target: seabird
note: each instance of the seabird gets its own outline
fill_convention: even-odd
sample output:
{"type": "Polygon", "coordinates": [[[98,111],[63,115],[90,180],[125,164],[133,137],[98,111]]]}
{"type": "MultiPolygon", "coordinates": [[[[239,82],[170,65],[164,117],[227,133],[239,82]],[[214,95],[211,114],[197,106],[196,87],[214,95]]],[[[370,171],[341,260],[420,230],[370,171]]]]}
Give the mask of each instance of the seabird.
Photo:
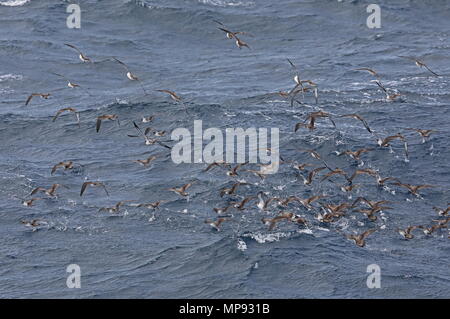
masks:
{"type": "Polygon", "coordinates": [[[221,229],[219,228],[222,223],[226,221],[227,221],[231,220],[227,218],[217,218],[217,220],[216,221],[206,220],[204,222],[212,227],[218,231],[221,229]]]}
{"type": "Polygon", "coordinates": [[[238,48],[241,49],[242,47],[246,47],[249,49],[250,49],[249,45],[236,36],[239,34],[241,34],[243,35],[247,33],[243,32],[233,32],[228,30],[224,28],[219,27],[220,30],[226,33],[227,37],[227,38],[232,39],[234,38],[236,42],[235,42],[238,48]]]}
{"type": "Polygon", "coordinates": [[[92,60],[83,54],[76,46],[69,44],[64,44],[67,46],[75,50],[79,53],[79,59],[83,62],[92,62],[92,60]]]}
{"type": "Polygon", "coordinates": [[[171,98],[173,100],[178,103],[182,104],[184,108],[186,113],[189,114],[187,110],[187,106],[186,105],[180,96],[178,95],[173,91],[165,89],[158,89],[160,90],[156,90],[156,91],[168,94],[171,98]]]}
{"type": "Polygon", "coordinates": [[[109,194],[105,186],[102,182],[84,182],[82,185],[82,187],[80,193],[80,197],[81,197],[87,188],[89,186],[98,187],[102,187],[107,195],[108,197],[109,195],[109,194]]]}
{"type": "Polygon", "coordinates": [[[99,212],[105,211],[111,213],[117,213],[120,209],[120,207],[124,205],[124,204],[128,202],[132,202],[132,200],[124,200],[126,201],[121,201],[116,204],[115,206],[111,207],[104,207],[99,209],[99,212]]]}
{"type": "Polygon", "coordinates": [[[377,171],[376,171],[372,169],[367,168],[365,169],[357,169],[349,179],[351,181],[353,181],[354,178],[359,175],[366,174],[370,176],[375,177],[379,176],[377,171]]]}
{"type": "Polygon", "coordinates": [[[156,156],[151,156],[146,159],[142,160],[133,160],[133,162],[143,165],[145,167],[151,163],[152,161],[156,160],[156,156]]]}
{"type": "Polygon", "coordinates": [[[38,219],[34,219],[30,221],[24,220],[19,221],[27,227],[31,227],[34,228],[38,227],[42,225],[40,220],[38,219]]]}
{"type": "Polygon", "coordinates": [[[73,113],[76,117],[77,123],[80,128],[80,118],[79,113],[76,109],[69,107],[67,108],[63,108],[57,111],[57,112],[53,118],[52,119],[53,122],[57,121],[56,120],[61,114],[65,112],[69,112],[73,113]]]}
{"type": "Polygon", "coordinates": [[[191,183],[186,184],[179,188],[170,188],[169,191],[171,191],[175,192],[184,197],[189,196],[189,194],[185,191],[192,186],[195,182],[191,182],[191,183]]]}
{"type": "Polygon", "coordinates": [[[396,93],[390,94],[386,88],[382,85],[380,81],[376,80],[373,81],[384,91],[384,92],[386,96],[386,100],[389,101],[393,101],[401,95],[400,93],[396,93]]]}
{"type": "Polygon", "coordinates": [[[249,163],[247,162],[243,163],[240,163],[236,165],[236,166],[226,173],[229,176],[238,176],[238,172],[237,174],[238,169],[239,169],[243,166],[249,163]]]}
{"type": "Polygon", "coordinates": [[[357,212],[362,213],[366,215],[370,221],[375,221],[377,220],[377,216],[375,214],[384,210],[391,209],[390,207],[376,206],[369,209],[359,209],[354,211],[357,212]]]}
{"type": "Polygon", "coordinates": [[[447,228],[447,225],[445,224],[437,224],[427,227],[423,227],[423,230],[424,234],[429,235],[430,235],[434,232],[439,229],[447,228]]]}
{"type": "Polygon", "coordinates": [[[423,226],[417,225],[419,226],[410,226],[405,229],[397,229],[397,230],[401,236],[402,236],[406,239],[413,239],[414,237],[415,236],[411,233],[416,229],[423,229],[423,226]]]}
{"type": "Polygon", "coordinates": [[[418,191],[422,189],[431,188],[435,187],[436,186],[426,184],[420,185],[414,185],[398,182],[392,184],[394,185],[406,188],[412,194],[416,196],[420,196],[419,195],[418,191]]]}
{"type": "Polygon", "coordinates": [[[25,106],[27,106],[31,101],[34,97],[41,97],[43,99],[48,99],[51,95],[51,93],[31,93],[33,94],[29,95],[25,103],[25,106]]]}
{"type": "Polygon", "coordinates": [[[251,197],[244,198],[241,202],[235,203],[234,207],[238,209],[239,210],[243,210],[245,209],[245,205],[249,202],[254,199],[256,199],[256,197],[254,196],[249,196],[251,197]]]}
{"type": "Polygon", "coordinates": [[[240,182],[236,183],[230,188],[225,188],[220,191],[220,197],[223,197],[225,195],[230,195],[235,194],[235,193],[237,189],[240,185],[247,185],[247,183],[243,183],[240,182]]]}
{"type": "Polygon", "coordinates": [[[68,188],[69,187],[59,184],[54,184],[50,187],[52,188],[46,189],[47,188],[38,187],[33,190],[30,195],[33,195],[37,193],[38,192],[43,192],[47,195],[52,197],[55,196],[56,196],[56,190],[60,187],[68,188]]]}
{"type": "MultiPolygon", "coordinates": [[[[147,135],[148,131],[149,128],[148,127],[144,133],[137,124],[133,121],[133,124],[135,128],[139,133],[145,140],[145,144],[148,145],[152,145],[157,144],[166,148],[171,149],[171,147],[163,143],[156,139],[149,138],[147,135]]],[[[130,137],[135,137],[137,136],[131,135],[127,135],[130,137]]]]}
{"type": "Polygon", "coordinates": [[[278,222],[285,220],[290,222],[294,222],[300,224],[306,224],[306,220],[303,218],[299,216],[297,216],[291,212],[280,212],[279,215],[273,218],[262,218],[261,220],[264,224],[269,226],[269,231],[273,230],[278,222]]]}
{"type": "Polygon", "coordinates": [[[330,170],[330,172],[325,175],[324,176],[321,180],[322,181],[324,181],[335,175],[341,175],[347,179],[348,181],[349,179],[347,173],[343,170],[339,168],[334,169],[336,170],[330,170]]]}
{"type": "Polygon", "coordinates": [[[130,71],[127,65],[123,62],[114,57],[113,58],[114,60],[124,67],[127,73],[126,74],[127,78],[131,81],[138,81],[145,95],[147,95],[147,93],[140,79],[130,71]]]}
{"type": "Polygon", "coordinates": [[[107,115],[102,115],[97,117],[96,128],[96,132],[98,133],[100,129],[102,122],[102,121],[107,120],[113,121],[117,121],[117,122],[120,127],[120,123],[119,118],[117,114],[105,114],[107,115]]]}
{"type": "Polygon", "coordinates": [[[435,76],[438,77],[439,77],[439,75],[430,69],[426,64],[419,60],[413,57],[404,56],[400,56],[398,57],[414,61],[417,66],[421,68],[424,67],[431,73],[435,76]]]}
{"type": "Polygon", "coordinates": [[[371,74],[371,75],[375,77],[379,77],[379,74],[372,69],[370,68],[362,67],[364,68],[358,68],[354,70],[359,71],[365,71],[371,74]]]}
{"type": "Polygon", "coordinates": [[[63,75],[57,73],[51,72],[50,73],[62,78],[67,81],[67,86],[70,88],[75,88],[80,87],[81,89],[81,86],[75,83],[71,82],[68,78],[63,75]]]}
{"type": "Polygon", "coordinates": [[[408,128],[405,130],[410,130],[419,133],[422,138],[422,143],[425,143],[427,138],[429,138],[431,134],[436,132],[435,130],[427,129],[422,129],[408,128]]]}
{"type": "Polygon", "coordinates": [[[338,116],[341,118],[352,118],[361,121],[366,129],[369,133],[372,133],[372,131],[368,124],[364,118],[357,114],[345,114],[347,115],[338,116]]]}
{"type": "Polygon", "coordinates": [[[450,211],[450,207],[449,205],[446,209],[442,209],[437,207],[433,207],[434,210],[441,216],[447,216],[450,211]]]}
{"type": "Polygon", "coordinates": [[[354,151],[348,150],[338,153],[338,156],[344,155],[348,155],[353,159],[359,161],[361,160],[361,156],[363,153],[367,153],[374,150],[373,148],[364,148],[354,151]]]}
{"type": "Polygon", "coordinates": [[[153,202],[151,203],[147,203],[135,205],[135,207],[139,208],[144,207],[150,209],[159,209],[159,206],[167,201],[161,200],[159,201],[153,202]]]}
{"type": "Polygon", "coordinates": [[[371,234],[377,230],[375,229],[371,229],[361,233],[363,234],[356,235],[354,234],[345,236],[347,237],[347,238],[354,241],[356,245],[360,247],[364,247],[365,245],[365,239],[371,234]]]}
{"type": "Polygon", "coordinates": [[[27,207],[31,207],[33,206],[35,201],[41,200],[44,198],[30,198],[32,199],[22,201],[22,204],[27,207]]]}
{"type": "Polygon", "coordinates": [[[74,162],[72,161],[63,161],[53,166],[53,167],[51,171],[51,175],[53,175],[59,167],[60,168],[64,168],[64,170],[73,169],[74,167],[74,162]]]}
{"type": "Polygon", "coordinates": [[[214,162],[208,165],[204,170],[204,172],[206,172],[210,170],[215,167],[225,166],[229,168],[230,168],[230,165],[227,163],[223,161],[218,161],[220,162],[214,162]]]}
{"type": "Polygon", "coordinates": [[[367,199],[363,197],[358,197],[352,204],[351,206],[354,207],[360,202],[364,202],[365,203],[370,207],[372,208],[379,207],[384,204],[388,204],[393,202],[386,200],[376,201],[372,201],[367,199]]]}
{"type": "Polygon", "coordinates": [[[328,167],[320,167],[318,168],[313,169],[315,170],[310,171],[307,178],[306,179],[303,175],[299,175],[303,178],[304,184],[305,185],[310,185],[312,182],[315,175],[321,171],[327,168],[328,167]]]}

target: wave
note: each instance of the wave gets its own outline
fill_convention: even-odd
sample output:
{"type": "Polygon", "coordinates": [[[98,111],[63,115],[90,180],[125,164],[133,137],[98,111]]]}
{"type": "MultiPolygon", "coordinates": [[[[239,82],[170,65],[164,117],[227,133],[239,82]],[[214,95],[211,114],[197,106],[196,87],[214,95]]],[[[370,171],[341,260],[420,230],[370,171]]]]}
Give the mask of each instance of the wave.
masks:
{"type": "Polygon", "coordinates": [[[32,0],[8,0],[10,1],[6,1],[0,2],[0,6],[9,6],[11,7],[22,6],[26,4],[32,0]]]}

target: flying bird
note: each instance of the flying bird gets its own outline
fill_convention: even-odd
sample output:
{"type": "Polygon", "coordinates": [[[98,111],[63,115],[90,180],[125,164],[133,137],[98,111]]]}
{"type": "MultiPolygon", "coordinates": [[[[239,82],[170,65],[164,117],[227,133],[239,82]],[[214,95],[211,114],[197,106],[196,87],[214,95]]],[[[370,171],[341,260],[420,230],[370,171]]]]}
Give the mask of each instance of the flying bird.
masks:
{"type": "Polygon", "coordinates": [[[79,59],[83,62],[92,62],[92,60],[86,56],[75,46],[71,44],[64,44],[67,46],[77,51],[79,55],[79,59]]]}
{"type": "Polygon", "coordinates": [[[66,112],[70,112],[74,114],[76,118],[78,126],[80,127],[80,118],[79,113],[76,109],[69,107],[67,108],[63,108],[57,111],[57,112],[53,118],[52,119],[53,122],[55,122],[58,117],[63,113],[66,112]]]}
{"type": "Polygon", "coordinates": [[[117,123],[120,127],[120,123],[119,118],[117,114],[105,114],[107,115],[102,115],[97,117],[96,128],[96,132],[98,133],[100,129],[102,122],[103,121],[107,120],[112,121],[117,121],[117,123]]]}
{"type": "Polygon", "coordinates": [[[434,75],[434,76],[439,77],[439,75],[433,71],[423,62],[413,57],[403,56],[398,56],[401,58],[407,59],[415,62],[416,65],[421,68],[423,67],[427,69],[428,71],[434,75]]]}
{"type": "Polygon", "coordinates": [[[48,99],[51,95],[51,93],[33,93],[29,95],[25,103],[25,106],[27,106],[31,101],[34,97],[41,97],[43,99],[48,99]]]}
{"type": "Polygon", "coordinates": [[[82,187],[80,193],[80,197],[81,197],[89,186],[94,187],[99,187],[103,188],[108,197],[109,195],[109,194],[107,190],[105,185],[101,182],[84,182],[82,185],[82,187]]]}

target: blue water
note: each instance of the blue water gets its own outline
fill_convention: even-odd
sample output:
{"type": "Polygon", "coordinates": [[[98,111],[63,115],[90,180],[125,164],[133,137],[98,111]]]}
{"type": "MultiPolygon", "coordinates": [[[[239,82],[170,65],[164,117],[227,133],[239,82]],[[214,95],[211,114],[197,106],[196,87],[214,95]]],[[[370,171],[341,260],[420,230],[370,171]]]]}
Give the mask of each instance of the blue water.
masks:
{"type": "MultiPolygon", "coordinates": [[[[445,207],[450,200],[449,130],[450,78],[450,2],[442,0],[412,0],[378,1],[382,9],[381,29],[368,29],[366,6],[373,1],[299,0],[227,0],[81,1],[81,30],[66,28],[68,1],[0,1],[0,6],[0,270],[0,297],[29,298],[229,298],[450,298],[450,249],[447,229],[439,230],[428,237],[418,229],[413,240],[404,240],[395,229],[415,225],[429,225],[439,217],[432,206],[445,207]],[[289,223],[281,223],[270,232],[260,218],[274,216],[284,208],[274,206],[262,213],[253,203],[244,212],[232,211],[233,219],[216,232],[203,221],[217,217],[212,207],[222,207],[233,198],[219,198],[218,192],[235,181],[219,168],[203,173],[206,164],[173,164],[166,148],[144,145],[143,140],[126,136],[135,133],[131,121],[169,132],[182,126],[192,130],[194,119],[203,119],[203,127],[280,127],[281,154],[286,160],[321,165],[298,148],[314,148],[332,167],[340,167],[350,174],[358,168],[351,159],[334,152],[373,146],[375,150],[363,156],[363,168],[377,169],[383,176],[394,176],[406,183],[436,185],[415,197],[396,185],[378,189],[372,177],[358,176],[360,187],[348,197],[332,183],[315,181],[311,187],[304,186],[301,177],[289,164],[282,165],[279,172],[261,181],[250,173],[241,173],[239,178],[250,184],[239,188],[236,200],[264,191],[270,196],[287,197],[293,194],[303,198],[325,193],[327,203],[351,202],[359,196],[393,202],[378,220],[370,223],[363,214],[351,212],[332,224],[320,224],[315,218],[315,213],[292,203],[287,209],[305,217],[310,223],[309,229],[289,223]],[[377,147],[375,138],[353,119],[336,119],[336,129],[327,121],[319,118],[316,130],[293,132],[294,125],[319,108],[336,116],[355,112],[363,116],[381,137],[402,132],[409,142],[410,160],[405,162],[401,143],[393,142],[391,151],[377,147]],[[318,106],[310,94],[306,94],[303,105],[292,105],[273,92],[293,87],[293,71],[285,59],[289,58],[299,67],[302,77],[318,83],[320,95],[318,106]],[[57,182],[70,188],[59,188],[57,198],[45,199],[28,208],[21,203],[36,186],[49,187],[57,182]],[[384,85],[403,94],[400,101],[389,103],[368,73],[353,71],[359,67],[373,67],[380,75],[384,85]],[[165,200],[158,211],[126,206],[116,214],[97,211],[103,206],[112,206],[121,199],[143,203],[165,200]],[[217,19],[233,30],[245,30],[254,36],[241,36],[252,47],[239,49],[216,27],[217,19]],[[67,289],[67,265],[78,264],[81,268],[81,289],[67,289]],[[381,268],[381,289],[367,289],[367,268],[372,263],[381,268]],[[363,249],[355,245],[342,235],[360,232],[376,227],[363,249]],[[81,199],[78,191],[85,180],[100,180],[108,187],[109,198],[99,189],[89,189],[81,199]],[[113,56],[126,63],[139,78],[148,93],[145,97],[139,84],[128,80],[121,65],[108,59],[113,56]],[[69,158],[83,167],[50,175],[52,165],[69,158]],[[73,115],[63,114],[55,123],[50,120],[61,107],[73,107],[80,111],[81,129],[76,125],[73,115]],[[121,126],[105,121],[99,134],[95,132],[96,116],[118,113],[121,126]],[[156,89],[172,89],[185,99],[189,115],[182,108],[156,89]],[[188,200],[166,190],[195,180],[188,200]],[[417,56],[442,77],[435,77],[399,55],[417,56]],[[404,128],[431,128],[438,130],[423,145],[419,135],[404,128]],[[77,45],[95,63],[82,63],[65,43],[77,45]],[[28,106],[23,106],[28,95],[34,92],[53,94],[48,100],[34,98],[28,106]],[[147,169],[131,161],[157,155],[157,160],[147,169]],[[49,72],[61,73],[83,89],[69,89],[65,81],[49,72]],[[34,231],[19,221],[37,219],[43,223],[34,231]],[[156,115],[153,124],[140,123],[142,116],[156,115]]],[[[338,175],[332,181],[343,182],[338,175]]]]}

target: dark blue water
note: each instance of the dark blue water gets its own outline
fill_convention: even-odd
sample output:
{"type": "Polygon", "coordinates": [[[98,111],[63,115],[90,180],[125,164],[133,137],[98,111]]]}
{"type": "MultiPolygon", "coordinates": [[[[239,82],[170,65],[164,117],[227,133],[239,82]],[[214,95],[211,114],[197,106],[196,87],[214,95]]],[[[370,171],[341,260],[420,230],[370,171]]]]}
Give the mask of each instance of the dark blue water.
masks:
{"type": "Polygon", "coordinates": [[[417,230],[413,240],[405,241],[395,230],[412,225],[431,225],[438,216],[432,206],[445,207],[450,200],[449,130],[450,78],[450,2],[442,0],[412,0],[378,1],[382,9],[381,29],[368,29],[366,7],[371,1],[301,0],[270,1],[266,0],[81,1],[81,30],[66,28],[68,1],[0,1],[0,241],[0,297],[30,298],[131,297],[160,298],[299,298],[303,297],[324,298],[450,298],[449,230],[439,230],[428,236],[417,230]],[[361,186],[350,195],[342,193],[332,182],[315,182],[308,188],[290,164],[282,165],[279,172],[263,180],[245,172],[238,177],[250,184],[239,189],[237,200],[264,190],[269,196],[287,197],[294,194],[302,198],[325,193],[329,203],[351,202],[359,196],[393,202],[377,221],[371,223],[363,214],[351,212],[332,224],[320,224],[315,218],[315,213],[293,203],[287,208],[311,222],[308,230],[291,223],[281,223],[271,232],[259,219],[274,216],[283,208],[274,206],[262,213],[253,203],[243,212],[232,211],[233,219],[216,232],[203,221],[217,216],[212,207],[223,207],[230,199],[218,197],[219,190],[234,183],[221,168],[204,173],[205,164],[174,164],[163,147],[143,145],[143,140],[126,136],[135,132],[131,122],[155,114],[154,123],[139,125],[169,132],[180,127],[192,128],[194,119],[203,119],[203,127],[280,127],[281,155],[287,160],[321,165],[298,148],[315,148],[329,164],[351,173],[359,168],[349,159],[334,152],[373,146],[376,150],[365,155],[363,168],[378,169],[381,175],[398,177],[403,183],[436,185],[415,197],[400,187],[377,188],[372,177],[362,176],[356,181],[361,186]],[[336,118],[337,130],[327,120],[318,119],[316,130],[293,132],[294,125],[319,108],[336,116],[355,112],[363,116],[380,136],[404,133],[409,145],[410,161],[405,161],[401,143],[393,142],[391,151],[377,147],[375,138],[356,120],[336,118]],[[272,93],[293,87],[293,72],[285,58],[295,61],[303,77],[318,83],[320,94],[318,106],[309,93],[304,98],[305,105],[294,105],[272,93]],[[28,208],[20,203],[36,186],[49,187],[56,182],[70,187],[59,189],[57,198],[45,199],[28,208]],[[239,49],[218,30],[214,18],[233,29],[250,32],[254,37],[242,36],[252,49],[239,49]],[[126,206],[117,214],[97,211],[103,206],[112,206],[120,200],[134,200],[136,204],[167,200],[158,211],[126,206]],[[359,67],[372,67],[378,72],[385,87],[403,94],[400,101],[389,103],[368,73],[353,71],[359,67]],[[82,269],[81,289],[66,288],[66,266],[77,263],[82,269]],[[367,289],[367,265],[378,264],[381,269],[381,289],[367,289]],[[358,233],[376,227],[363,249],[348,241],[342,234],[358,233]],[[123,67],[108,59],[113,55],[122,61],[138,76],[149,95],[144,96],[139,84],[126,79],[123,67]],[[78,191],[85,180],[101,180],[108,188],[110,198],[99,189],[89,189],[81,199],[78,191]],[[186,100],[189,114],[156,89],[173,89],[186,100]],[[52,123],[52,116],[62,107],[73,107],[80,111],[81,129],[75,124],[73,115],[65,114],[52,123]],[[94,131],[97,115],[118,114],[122,125],[105,122],[99,134],[94,131]],[[53,165],[67,159],[84,166],[50,175],[53,165]],[[194,181],[188,201],[166,189],[194,181]],[[417,56],[442,77],[435,77],[399,55],[417,56]],[[424,145],[419,135],[404,128],[431,128],[437,130],[424,145]],[[94,63],[82,63],[65,43],[76,44],[94,63]],[[26,107],[23,103],[32,92],[53,93],[49,100],[36,98],[26,107]],[[157,155],[157,160],[147,169],[131,161],[157,155]],[[65,81],[50,72],[61,73],[83,89],[68,89],[65,81]],[[37,219],[43,223],[34,231],[19,221],[37,219]]]}

